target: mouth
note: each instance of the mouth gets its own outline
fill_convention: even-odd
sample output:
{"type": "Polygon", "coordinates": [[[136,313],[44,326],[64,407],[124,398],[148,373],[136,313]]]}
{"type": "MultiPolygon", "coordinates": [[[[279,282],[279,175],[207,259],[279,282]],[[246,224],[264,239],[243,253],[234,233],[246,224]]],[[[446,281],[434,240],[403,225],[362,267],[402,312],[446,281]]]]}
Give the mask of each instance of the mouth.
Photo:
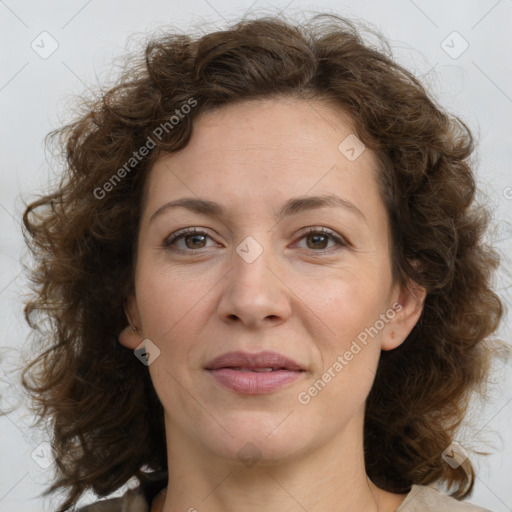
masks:
{"type": "Polygon", "coordinates": [[[293,360],[275,352],[264,351],[259,353],[253,354],[242,352],[229,352],[218,357],[206,365],[205,369],[211,374],[218,383],[238,393],[249,395],[269,394],[296,380],[305,373],[305,369],[293,360]]]}
{"type": "Polygon", "coordinates": [[[257,367],[253,368],[241,367],[226,367],[226,368],[242,372],[271,372],[281,370],[288,370],[288,368],[272,367],[261,368],[257,367]]]}
{"type": "Polygon", "coordinates": [[[206,370],[216,370],[224,368],[229,368],[241,371],[257,371],[266,372],[282,370],[295,371],[303,371],[304,369],[295,361],[279,353],[270,351],[264,351],[252,354],[240,351],[224,353],[211,361],[206,366],[206,370]]]}

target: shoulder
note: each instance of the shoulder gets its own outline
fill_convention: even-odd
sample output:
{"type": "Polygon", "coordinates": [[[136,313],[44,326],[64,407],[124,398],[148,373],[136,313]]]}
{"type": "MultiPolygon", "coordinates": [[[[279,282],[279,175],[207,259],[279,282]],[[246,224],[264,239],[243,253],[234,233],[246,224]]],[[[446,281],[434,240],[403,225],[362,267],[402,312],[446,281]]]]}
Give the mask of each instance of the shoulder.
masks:
{"type": "Polygon", "coordinates": [[[432,487],[417,485],[413,485],[409,494],[396,512],[427,512],[431,511],[440,512],[491,512],[489,509],[483,508],[464,501],[460,501],[450,496],[444,494],[432,487]]]}
{"type": "Polygon", "coordinates": [[[119,497],[102,500],[78,509],[77,512],[149,512],[149,506],[145,496],[140,488],[128,490],[123,496],[119,497]]]}
{"type": "Polygon", "coordinates": [[[158,493],[167,485],[168,479],[168,475],[166,470],[161,470],[152,472],[145,472],[138,475],[139,484],[137,487],[129,489],[120,497],[112,498],[101,500],[81,508],[75,512],[150,512],[150,504],[158,493]]]}

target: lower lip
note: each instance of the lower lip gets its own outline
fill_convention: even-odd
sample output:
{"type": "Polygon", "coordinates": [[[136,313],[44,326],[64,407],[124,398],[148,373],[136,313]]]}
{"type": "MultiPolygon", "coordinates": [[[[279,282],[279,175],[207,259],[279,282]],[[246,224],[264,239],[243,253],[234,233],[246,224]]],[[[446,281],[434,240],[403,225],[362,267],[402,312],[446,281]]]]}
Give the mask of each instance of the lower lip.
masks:
{"type": "Polygon", "coordinates": [[[236,392],[249,395],[257,395],[270,393],[292,382],[300,377],[305,372],[301,371],[279,370],[268,372],[243,372],[228,368],[224,368],[216,370],[208,370],[219,383],[236,392]]]}

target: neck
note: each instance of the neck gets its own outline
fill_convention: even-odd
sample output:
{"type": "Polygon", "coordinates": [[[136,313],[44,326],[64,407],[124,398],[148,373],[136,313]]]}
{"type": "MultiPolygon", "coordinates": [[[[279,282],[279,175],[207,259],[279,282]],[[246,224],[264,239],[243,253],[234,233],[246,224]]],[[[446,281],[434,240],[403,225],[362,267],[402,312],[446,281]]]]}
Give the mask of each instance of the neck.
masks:
{"type": "Polygon", "coordinates": [[[405,497],[384,492],[377,488],[368,478],[365,471],[362,437],[362,414],[340,434],[321,445],[300,456],[290,456],[285,462],[260,459],[253,465],[245,465],[235,457],[227,458],[208,452],[174,428],[166,421],[168,445],[169,477],[167,493],[158,497],[152,510],[164,512],[172,512],[180,510],[208,512],[227,512],[243,510],[247,512],[295,512],[300,510],[330,512],[392,512],[405,497]],[[354,436],[354,432],[361,432],[360,437],[354,436]]]}

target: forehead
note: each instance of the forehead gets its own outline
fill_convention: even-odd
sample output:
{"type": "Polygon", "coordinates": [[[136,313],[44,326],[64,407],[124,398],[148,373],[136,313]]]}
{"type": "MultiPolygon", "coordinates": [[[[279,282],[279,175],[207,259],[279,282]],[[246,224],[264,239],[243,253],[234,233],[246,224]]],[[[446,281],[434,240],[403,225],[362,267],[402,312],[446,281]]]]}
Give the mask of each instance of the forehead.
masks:
{"type": "Polygon", "coordinates": [[[287,197],[336,193],[350,198],[350,202],[361,203],[379,199],[376,181],[376,158],[358,139],[349,116],[340,109],[324,101],[287,98],[272,98],[246,101],[230,104],[204,114],[194,122],[193,134],[188,145],[179,152],[161,155],[153,165],[147,186],[147,202],[150,209],[172,199],[184,196],[199,196],[230,204],[238,211],[262,211],[270,202],[277,208],[287,197]]]}

